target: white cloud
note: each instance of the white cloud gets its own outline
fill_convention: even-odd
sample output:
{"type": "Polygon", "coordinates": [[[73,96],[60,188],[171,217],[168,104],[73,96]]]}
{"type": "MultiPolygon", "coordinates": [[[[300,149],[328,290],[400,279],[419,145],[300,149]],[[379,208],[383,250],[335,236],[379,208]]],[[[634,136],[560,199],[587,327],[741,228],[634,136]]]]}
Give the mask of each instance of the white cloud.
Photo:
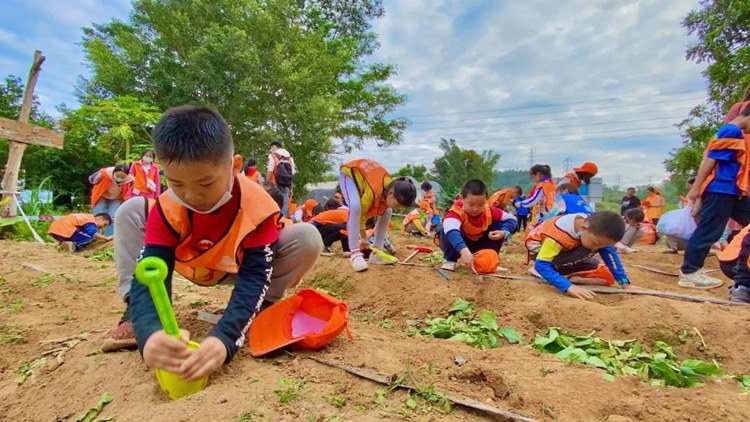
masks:
{"type": "Polygon", "coordinates": [[[679,133],[672,125],[681,120],[692,106],[703,101],[701,67],[684,60],[685,34],[679,23],[696,3],[684,0],[665,3],[654,0],[594,2],[579,0],[553,3],[539,0],[519,2],[406,2],[386,1],[386,17],[375,24],[382,46],[375,58],[398,65],[397,85],[410,98],[402,113],[412,121],[401,146],[384,151],[368,148],[351,156],[371,156],[393,170],[418,159],[429,165],[440,152],[435,148],[441,136],[453,136],[462,147],[502,152],[502,168],[526,168],[531,148],[537,161],[549,163],[559,174],[565,156],[575,163],[590,160],[598,161],[602,175],[611,182],[619,175],[624,183],[645,183],[651,175],[656,180],[667,176],[661,163],[671,149],[679,145],[679,133]],[[448,113],[498,109],[494,112],[454,114],[448,113]],[[544,108],[529,107],[552,104],[560,106],[544,108]]]}

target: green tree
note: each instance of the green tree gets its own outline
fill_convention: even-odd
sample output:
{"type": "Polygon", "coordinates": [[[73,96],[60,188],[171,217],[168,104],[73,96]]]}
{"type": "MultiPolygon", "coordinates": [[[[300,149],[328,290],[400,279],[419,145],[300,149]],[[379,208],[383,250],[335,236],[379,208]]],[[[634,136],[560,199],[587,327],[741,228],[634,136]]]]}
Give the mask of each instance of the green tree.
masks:
{"type": "Polygon", "coordinates": [[[441,184],[444,201],[451,201],[460,190],[464,183],[470,179],[479,179],[487,183],[489,188],[493,188],[492,184],[497,174],[495,167],[500,159],[500,155],[490,151],[485,151],[481,154],[471,149],[465,150],[460,148],[454,139],[440,139],[440,147],[444,155],[434,160],[433,177],[441,184]]]}
{"type": "Polygon", "coordinates": [[[84,28],[83,45],[87,61],[93,72],[92,80],[82,80],[77,91],[84,103],[91,103],[91,97],[134,96],[162,109],[186,103],[208,105],[217,109],[230,123],[239,153],[265,161],[269,142],[279,140],[295,156],[299,171],[295,180],[299,186],[318,181],[330,170],[329,154],[338,148],[349,151],[371,141],[384,145],[400,142],[406,120],[389,117],[404,100],[387,82],[394,73],[393,66],[369,62],[366,57],[378,46],[368,21],[383,15],[380,1],[348,1],[248,0],[240,2],[232,0],[135,0],[129,21],[113,21],[84,28]]]}
{"type": "Polygon", "coordinates": [[[686,119],[677,126],[682,130],[683,145],[674,151],[665,163],[666,167],[677,179],[681,185],[692,173],[696,172],[706,144],[718,128],[727,110],[733,103],[743,100],[745,89],[750,83],[750,25],[750,1],[719,0],[721,1],[701,0],[699,9],[691,11],[682,23],[691,39],[686,51],[687,60],[707,64],[706,69],[703,74],[708,84],[708,97],[705,105],[700,105],[694,108],[686,119]]]}
{"type": "Polygon", "coordinates": [[[396,172],[391,175],[394,177],[409,176],[414,178],[419,182],[427,181],[427,167],[423,165],[416,165],[408,164],[404,167],[403,167],[396,172]]]}
{"type": "Polygon", "coordinates": [[[530,177],[528,170],[514,169],[516,170],[508,170],[500,171],[495,178],[494,185],[496,188],[512,186],[519,186],[522,188],[524,193],[528,193],[533,188],[534,184],[530,177]]]}

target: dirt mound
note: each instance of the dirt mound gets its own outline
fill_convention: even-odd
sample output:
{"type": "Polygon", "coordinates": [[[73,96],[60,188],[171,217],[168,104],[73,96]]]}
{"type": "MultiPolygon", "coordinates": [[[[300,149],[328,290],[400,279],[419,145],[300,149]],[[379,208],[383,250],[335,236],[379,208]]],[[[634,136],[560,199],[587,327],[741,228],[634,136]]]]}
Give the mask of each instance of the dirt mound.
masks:
{"type": "MultiPolygon", "coordinates": [[[[11,421],[73,420],[96,403],[103,392],[109,392],[115,399],[105,407],[100,417],[115,416],[117,421],[154,420],[226,420],[230,421],[293,420],[330,421],[391,419],[434,420],[491,420],[487,415],[456,408],[446,414],[439,393],[445,390],[539,420],[654,421],[708,420],[737,421],[750,420],[750,410],[733,379],[711,380],[702,388],[681,389],[652,387],[630,376],[606,382],[600,369],[565,362],[527,347],[534,337],[551,326],[582,334],[594,333],[608,339],[637,339],[646,346],[660,339],[672,345],[681,359],[692,357],[707,360],[716,359],[726,373],[748,373],[750,309],[670,300],[648,296],[602,295],[592,302],[571,299],[542,284],[486,278],[482,285],[467,273],[452,273],[448,282],[418,257],[412,262],[427,265],[375,267],[364,273],[353,273],[343,258],[322,258],[302,286],[320,288],[344,298],[351,309],[353,342],[340,337],[315,357],[353,367],[372,369],[387,377],[406,379],[419,385],[423,395],[394,391],[304,358],[303,353],[280,353],[272,358],[253,360],[245,350],[210,381],[207,390],[179,401],[169,401],[159,390],[151,371],[146,368],[137,352],[102,354],[98,352],[104,332],[117,324],[122,307],[111,262],[61,254],[50,247],[3,241],[0,249],[0,419],[11,421]],[[526,337],[522,345],[506,345],[499,349],[479,350],[460,343],[407,336],[407,321],[442,315],[458,296],[476,303],[478,308],[495,311],[501,325],[514,327],[526,337]],[[25,363],[27,380],[18,386],[19,369],[25,363]]],[[[190,330],[193,338],[201,339],[212,326],[196,319],[197,312],[221,310],[232,291],[224,288],[208,289],[178,282],[175,287],[175,306],[181,326],[190,330]]],[[[627,265],[632,263],[676,273],[681,257],[663,255],[654,247],[623,258],[634,283],[645,288],[725,298],[724,288],[702,293],[678,288],[675,277],[657,274],[627,265]]],[[[501,265],[517,275],[526,275],[524,250],[516,245],[503,253],[501,265]]],[[[401,245],[400,256],[408,254],[405,245],[430,242],[395,235],[394,243],[401,245]]],[[[717,267],[713,257],[708,266],[717,267]]]]}

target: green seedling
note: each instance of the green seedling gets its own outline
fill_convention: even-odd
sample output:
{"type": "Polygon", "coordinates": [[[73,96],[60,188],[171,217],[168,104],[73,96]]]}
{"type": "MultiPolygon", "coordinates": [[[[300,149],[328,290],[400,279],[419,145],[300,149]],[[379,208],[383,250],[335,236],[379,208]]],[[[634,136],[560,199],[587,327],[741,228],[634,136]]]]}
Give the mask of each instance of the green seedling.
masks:
{"type": "Polygon", "coordinates": [[[193,300],[193,301],[189,303],[189,306],[195,308],[202,307],[209,304],[210,303],[202,298],[198,298],[200,299],[193,300]]]}
{"type": "Polygon", "coordinates": [[[279,397],[279,404],[286,404],[300,397],[301,390],[305,387],[305,382],[300,380],[288,379],[280,379],[278,383],[279,388],[273,392],[279,397]]]}
{"type": "Polygon", "coordinates": [[[739,383],[740,387],[740,394],[743,395],[750,393],[750,375],[737,375],[733,378],[739,383]]]}
{"type": "Polygon", "coordinates": [[[105,391],[102,395],[97,405],[89,409],[83,414],[76,419],[76,422],[99,422],[110,421],[114,420],[114,417],[105,418],[101,419],[97,419],[97,417],[101,412],[106,405],[113,401],[113,396],[105,391]]]}
{"type": "Polygon", "coordinates": [[[94,253],[89,256],[90,258],[95,260],[98,261],[113,261],[114,257],[114,248],[107,248],[109,249],[102,250],[94,253]]]}
{"type": "Polygon", "coordinates": [[[346,404],[346,398],[342,396],[338,395],[333,395],[335,396],[328,397],[324,397],[325,401],[326,400],[332,405],[337,408],[341,408],[345,406],[346,404]]]}
{"type": "Polygon", "coordinates": [[[0,343],[21,343],[25,340],[23,336],[19,334],[16,328],[12,326],[8,325],[0,325],[0,343]]]}
{"type": "Polygon", "coordinates": [[[496,313],[485,310],[477,313],[473,305],[464,299],[457,298],[448,312],[448,317],[440,317],[427,319],[422,322],[408,321],[410,335],[419,336],[424,336],[462,342],[476,348],[484,349],[499,348],[501,344],[499,339],[504,338],[509,344],[515,344],[523,341],[523,336],[511,327],[498,327],[496,313]]]}
{"type": "Polygon", "coordinates": [[[591,336],[580,336],[560,331],[558,328],[549,328],[546,336],[537,336],[532,347],[542,352],[554,354],[557,358],[571,362],[576,362],[605,370],[604,380],[613,381],[619,376],[636,376],[653,386],[694,387],[703,386],[701,379],[705,377],[719,377],[723,374],[717,362],[708,363],[697,359],[687,359],[679,362],[671,346],[662,341],[656,341],[650,353],[636,340],[607,340],[591,336]]]}
{"type": "Polygon", "coordinates": [[[46,362],[46,358],[42,357],[29,362],[29,361],[24,362],[19,366],[18,371],[18,377],[16,378],[16,382],[19,386],[23,384],[33,375],[35,371],[44,366],[46,362]]]}
{"type": "Polygon", "coordinates": [[[21,299],[16,299],[8,305],[8,312],[11,314],[15,314],[19,313],[23,309],[24,303],[25,302],[21,299]]]}

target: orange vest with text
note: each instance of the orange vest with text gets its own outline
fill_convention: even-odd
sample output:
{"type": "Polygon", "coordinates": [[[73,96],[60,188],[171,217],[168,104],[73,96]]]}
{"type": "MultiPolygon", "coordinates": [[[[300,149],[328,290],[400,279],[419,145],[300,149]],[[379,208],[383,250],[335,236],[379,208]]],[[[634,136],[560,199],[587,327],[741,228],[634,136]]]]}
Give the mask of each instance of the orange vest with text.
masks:
{"type": "Polygon", "coordinates": [[[94,216],[90,214],[70,214],[53,221],[48,230],[48,234],[54,234],[63,238],[69,238],[73,236],[78,228],[82,227],[86,224],[91,223],[96,223],[94,216]]]}
{"type": "Polygon", "coordinates": [[[476,226],[471,223],[469,217],[463,209],[463,208],[455,204],[451,207],[450,211],[456,214],[460,219],[462,223],[461,226],[461,234],[470,240],[475,241],[479,240],[489,228],[493,220],[491,206],[488,202],[485,206],[481,219],[481,226],[476,226]]]}
{"type": "Polygon", "coordinates": [[[539,182],[532,190],[528,197],[534,196],[536,190],[541,189],[543,193],[544,197],[544,206],[539,208],[540,212],[544,214],[548,213],[552,208],[554,206],[556,194],[556,185],[551,179],[539,182]]]}
{"type": "MultiPolygon", "coordinates": [[[[99,183],[93,186],[92,190],[91,203],[92,209],[96,205],[103,196],[114,182],[113,178],[109,176],[108,172],[108,168],[103,168],[99,170],[101,178],[99,183]]],[[[127,191],[127,186],[123,184],[121,198],[123,201],[126,199],[127,191]]]]}
{"type": "Polygon", "coordinates": [[[279,207],[260,185],[244,177],[238,177],[234,180],[239,186],[239,206],[235,214],[234,220],[221,239],[204,252],[191,246],[191,230],[190,212],[165,193],[159,197],[157,206],[173,232],[178,235],[180,242],[175,251],[175,270],[188,279],[199,285],[209,286],[216,285],[230,274],[237,274],[243,259],[242,244],[246,237],[251,236],[256,229],[270,219],[281,228],[279,207]]]}
{"type": "Polygon", "coordinates": [[[391,186],[392,178],[385,168],[373,160],[365,159],[357,159],[344,164],[339,169],[353,180],[361,197],[365,194],[367,186],[373,193],[374,199],[373,204],[366,210],[362,210],[365,215],[369,217],[373,217],[383,215],[388,208],[385,199],[386,187],[391,186]]]}
{"type": "Polygon", "coordinates": [[[156,184],[156,175],[158,175],[159,169],[157,163],[152,163],[150,168],[148,172],[146,172],[141,162],[137,161],[133,163],[133,168],[135,169],[134,182],[133,189],[146,193],[150,192],[148,188],[147,180],[150,179],[156,184]]]}

